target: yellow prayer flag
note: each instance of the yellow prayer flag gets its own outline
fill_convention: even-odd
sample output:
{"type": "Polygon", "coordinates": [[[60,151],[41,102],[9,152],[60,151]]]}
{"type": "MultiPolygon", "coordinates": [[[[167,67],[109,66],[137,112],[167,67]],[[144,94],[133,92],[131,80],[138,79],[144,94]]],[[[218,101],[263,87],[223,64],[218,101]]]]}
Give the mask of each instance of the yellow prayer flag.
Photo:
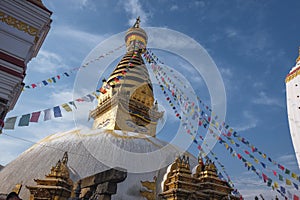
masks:
{"type": "Polygon", "coordinates": [[[226,148],[227,150],[229,147],[230,146],[226,143],[224,144],[226,148]]]}
{"type": "Polygon", "coordinates": [[[276,182],[274,182],[274,186],[275,188],[279,188],[279,184],[276,182]]]}
{"type": "Polygon", "coordinates": [[[263,153],[262,156],[265,160],[266,157],[266,154],[263,153]]]}
{"type": "Polygon", "coordinates": [[[71,112],[72,110],[70,106],[66,103],[61,105],[67,112],[71,112]]]}
{"type": "Polygon", "coordinates": [[[256,158],[254,158],[254,161],[257,163],[259,163],[259,160],[256,158]]]}
{"type": "Polygon", "coordinates": [[[52,79],[50,78],[46,80],[50,83],[52,83],[52,79]]]}
{"type": "Polygon", "coordinates": [[[298,180],[298,178],[297,174],[296,174],[292,172],[291,176],[296,179],[298,180]]]}
{"type": "Polygon", "coordinates": [[[291,185],[292,184],[290,180],[288,179],[286,179],[286,183],[287,185],[291,185]]]}

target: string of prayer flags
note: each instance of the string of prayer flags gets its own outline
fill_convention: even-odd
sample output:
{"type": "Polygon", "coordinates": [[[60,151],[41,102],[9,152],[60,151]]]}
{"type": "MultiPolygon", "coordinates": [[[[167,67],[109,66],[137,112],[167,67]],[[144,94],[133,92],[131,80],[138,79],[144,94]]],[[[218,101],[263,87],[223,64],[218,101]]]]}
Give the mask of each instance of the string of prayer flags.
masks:
{"type": "MultiPolygon", "coordinates": [[[[62,108],[67,112],[72,112],[72,108],[68,105],[72,105],[76,110],[78,108],[77,107],[74,101],[70,101],[67,103],[65,103],[59,106],[54,106],[53,108],[49,108],[42,111],[38,111],[23,115],[20,118],[17,125],[20,127],[27,126],[32,122],[32,123],[36,123],[38,122],[41,115],[42,112],[43,114],[43,121],[47,121],[52,119],[52,117],[56,118],[63,117],[61,109],[62,108]]],[[[10,117],[5,120],[3,129],[9,130],[13,130],[17,121],[17,116],[13,117],[10,117]]],[[[91,94],[89,94],[77,99],[78,102],[92,102],[96,98],[91,94]]]]}
{"type": "MultiPolygon", "coordinates": [[[[250,148],[252,152],[258,152],[265,159],[274,164],[274,163],[278,164],[276,162],[265,154],[259,151],[258,150],[254,145],[251,145],[249,141],[244,138],[240,136],[231,128],[223,122],[221,127],[221,123],[215,122],[213,119],[212,121],[209,115],[205,120],[206,115],[203,120],[199,120],[199,123],[200,127],[203,123],[202,122],[206,121],[210,124],[215,125],[214,128],[217,128],[218,131],[222,131],[225,126],[225,131],[227,131],[223,134],[228,137],[225,138],[229,139],[229,140],[231,144],[236,144],[237,148],[241,146],[231,138],[232,135],[244,144],[250,148]]],[[[237,156],[241,161],[243,161],[248,170],[250,169],[256,173],[259,177],[261,177],[254,166],[239,154],[234,151],[225,141],[220,138],[222,137],[217,138],[220,144],[222,144],[223,143],[225,147],[233,156],[237,156]]],[[[277,182],[272,185],[273,180],[265,174],[264,173],[262,177],[269,187],[271,186],[274,187],[278,187],[279,186],[277,182]]],[[[245,150],[245,154],[247,155],[255,161],[255,163],[260,163],[264,169],[268,168],[264,162],[259,162],[259,160],[252,155],[249,151],[245,150]]],[[[168,84],[166,80],[168,80],[171,84],[172,85],[170,78],[165,76],[166,74],[167,73],[162,72],[164,76],[164,77],[160,76],[162,84],[163,83],[164,83],[166,88],[170,89],[168,84]]],[[[290,175],[294,178],[298,178],[299,179],[297,175],[295,173],[291,174],[290,170],[285,170],[285,174],[290,175]]],[[[145,57],[150,64],[153,60],[149,54],[148,52],[145,57]]],[[[154,73],[158,74],[160,73],[156,71],[162,69],[159,67],[152,67],[154,73]]],[[[285,179],[285,183],[288,185],[292,185],[292,184],[291,180],[287,179],[285,179]]],[[[171,90],[172,94],[172,96],[176,96],[174,90],[171,90]]],[[[297,190],[298,186],[296,183],[295,183],[293,183],[293,184],[297,190]]],[[[210,130],[210,133],[216,135],[213,130],[210,130]]],[[[273,170],[275,177],[278,173],[274,170],[273,170]]],[[[211,111],[208,106],[206,108],[207,110],[211,112],[211,111]]],[[[283,179],[283,177],[279,174],[280,179],[284,180],[283,179]]],[[[200,146],[199,150],[203,148],[199,145],[200,146]]],[[[200,97],[198,100],[201,102],[200,97]]],[[[200,116],[203,116],[202,112],[200,116]]],[[[215,116],[215,119],[217,119],[217,116],[215,116]]],[[[196,143],[194,139],[194,143],[196,143]]],[[[283,188],[285,187],[280,186],[283,188]]]]}
{"type": "Polygon", "coordinates": [[[97,60],[97,61],[107,56],[112,54],[117,51],[121,49],[126,44],[123,44],[118,47],[113,49],[113,50],[108,51],[108,52],[101,55],[96,58],[89,61],[82,65],[83,66],[73,68],[70,70],[62,73],[55,76],[50,77],[46,79],[36,83],[26,84],[23,89],[23,91],[27,90],[28,89],[34,89],[34,88],[46,86],[53,83],[57,83],[58,80],[61,80],[61,77],[70,77],[75,71],[75,73],[79,70],[87,66],[97,60]]]}

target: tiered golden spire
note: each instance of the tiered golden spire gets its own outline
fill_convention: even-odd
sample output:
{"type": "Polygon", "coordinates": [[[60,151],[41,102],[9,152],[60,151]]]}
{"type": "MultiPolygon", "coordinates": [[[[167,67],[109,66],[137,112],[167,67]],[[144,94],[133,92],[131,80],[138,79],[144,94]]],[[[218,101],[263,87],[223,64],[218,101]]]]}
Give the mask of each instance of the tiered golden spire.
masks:
{"type": "Polygon", "coordinates": [[[107,80],[103,82],[102,88],[106,88],[104,92],[99,96],[97,108],[91,111],[90,115],[94,120],[93,128],[104,128],[107,130],[120,130],[141,133],[145,135],[155,136],[156,132],[157,121],[163,116],[163,112],[158,112],[157,105],[155,102],[152,84],[148,70],[143,60],[142,55],[146,50],[146,48],[148,37],[145,31],[140,26],[140,18],[138,17],[134,25],[128,29],[125,35],[126,53],[117,65],[107,80]]]}

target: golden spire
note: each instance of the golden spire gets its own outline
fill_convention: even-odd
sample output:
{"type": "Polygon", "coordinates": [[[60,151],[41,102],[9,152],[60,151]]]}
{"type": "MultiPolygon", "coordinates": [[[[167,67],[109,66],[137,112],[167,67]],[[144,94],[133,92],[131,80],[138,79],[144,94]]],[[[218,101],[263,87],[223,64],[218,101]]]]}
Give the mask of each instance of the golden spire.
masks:
{"type": "Polygon", "coordinates": [[[140,16],[138,16],[138,18],[136,20],[135,24],[132,26],[135,28],[139,28],[140,20],[140,16]]]}
{"type": "Polygon", "coordinates": [[[296,64],[299,60],[300,62],[300,45],[299,47],[299,55],[297,59],[296,60],[296,64]]]}

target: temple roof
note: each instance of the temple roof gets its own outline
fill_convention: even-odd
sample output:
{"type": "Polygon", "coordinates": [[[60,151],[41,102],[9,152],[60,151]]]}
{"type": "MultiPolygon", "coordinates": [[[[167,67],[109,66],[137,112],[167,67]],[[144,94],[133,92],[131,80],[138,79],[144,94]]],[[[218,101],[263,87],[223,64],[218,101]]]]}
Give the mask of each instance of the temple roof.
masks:
{"type": "Polygon", "coordinates": [[[46,11],[52,14],[52,12],[45,7],[42,1],[43,0],[27,0],[27,1],[32,3],[36,5],[46,11]]]}

